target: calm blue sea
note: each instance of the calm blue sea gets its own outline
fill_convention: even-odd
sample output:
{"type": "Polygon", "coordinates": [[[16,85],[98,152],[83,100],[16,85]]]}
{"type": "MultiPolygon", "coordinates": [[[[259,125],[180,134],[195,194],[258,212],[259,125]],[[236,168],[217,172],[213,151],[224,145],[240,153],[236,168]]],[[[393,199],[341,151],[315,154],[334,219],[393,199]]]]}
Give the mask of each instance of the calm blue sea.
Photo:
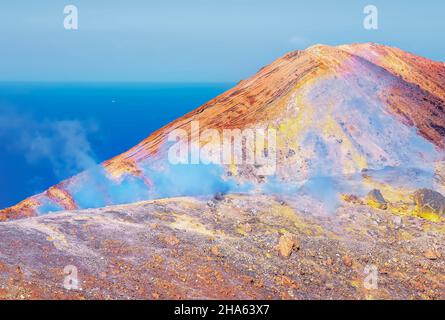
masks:
{"type": "Polygon", "coordinates": [[[91,157],[98,163],[125,151],[145,138],[152,132],[180,116],[192,110],[233,86],[233,84],[133,84],[75,83],[66,84],[54,83],[0,83],[0,208],[8,207],[31,195],[41,192],[59,181],[72,175],[89,161],[82,158],[73,158],[75,148],[91,157]]]}

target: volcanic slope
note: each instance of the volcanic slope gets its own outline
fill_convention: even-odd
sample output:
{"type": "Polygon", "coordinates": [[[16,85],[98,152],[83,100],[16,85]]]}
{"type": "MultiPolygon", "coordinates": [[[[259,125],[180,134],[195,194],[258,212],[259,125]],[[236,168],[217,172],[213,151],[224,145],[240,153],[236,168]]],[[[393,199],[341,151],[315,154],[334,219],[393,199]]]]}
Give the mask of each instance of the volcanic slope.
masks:
{"type": "MultiPolygon", "coordinates": [[[[385,196],[395,201],[419,188],[430,188],[443,193],[442,175],[445,127],[445,65],[390,47],[374,44],[355,44],[335,47],[320,45],[289,53],[263,68],[250,78],[242,81],[235,87],[155,132],[130,150],[87,171],[83,172],[15,205],[0,212],[2,220],[38,215],[53,211],[93,208],[158,198],[241,191],[279,193],[298,191],[324,190],[319,200],[323,202],[341,199],[342,195],[354,192],[361,196],[377,186],[381,189],[385,196]],[[270,168],[259,165],[233,163],[207,166],[172,165],[168,160],[168,135],[175,129],[183,129],[190,134],[192,121],[197,121],[201,129],[276,129],[276,160],[270,168]]],[[[213,143],[200,140],[199,144],[213,143]]]]}

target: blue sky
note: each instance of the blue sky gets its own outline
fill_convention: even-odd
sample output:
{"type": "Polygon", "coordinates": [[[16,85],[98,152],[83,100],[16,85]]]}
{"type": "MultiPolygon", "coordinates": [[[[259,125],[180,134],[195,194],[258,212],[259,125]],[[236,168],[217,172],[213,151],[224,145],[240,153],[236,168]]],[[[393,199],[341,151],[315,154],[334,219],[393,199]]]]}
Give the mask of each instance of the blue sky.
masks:
{"type": "Polygon", "coordinates": [[[335,45],[356,42],[376,42],[394,46],[440,61],[445,61],[444,20],[445,2],[441,0],[420,1],[386,0],[323,1],[247,0],[165,0],[161,1],[149,0],[15,0],[0,2],[0,81],[133,81],[200,82],[234,82],[247,77],[288,51],[299,49],[318,43],[335,45]],[[369,31],[362,27],[363,9],[368,3],[379,7],[379,31],[369,31]],[[69,4],[75,4],[79,10],[79,31],[68,31],[63,28],[63,7],[69,4]]]}

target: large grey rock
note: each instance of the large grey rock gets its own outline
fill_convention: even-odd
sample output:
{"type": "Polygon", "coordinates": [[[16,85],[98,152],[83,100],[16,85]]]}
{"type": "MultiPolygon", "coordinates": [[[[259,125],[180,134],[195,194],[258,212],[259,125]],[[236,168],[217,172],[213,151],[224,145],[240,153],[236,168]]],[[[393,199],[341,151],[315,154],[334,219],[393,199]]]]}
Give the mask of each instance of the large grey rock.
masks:
{"type": "Polygon", "coordinates": [[[413,195],[413,199],[416,205],[416,209],[418,213],[429,213],[444,214],[445,210],[445,197],[438,192],[428,189],[421,189],[416,191],[413,195]]]}
{"type": "Polygon", "coordinates": [[[387,202],[384,198],[379,189],[373,189],[367,194],[366,199],[367,203],[370,205],[379,209],[386,210],[387,208],[387,202]]]}

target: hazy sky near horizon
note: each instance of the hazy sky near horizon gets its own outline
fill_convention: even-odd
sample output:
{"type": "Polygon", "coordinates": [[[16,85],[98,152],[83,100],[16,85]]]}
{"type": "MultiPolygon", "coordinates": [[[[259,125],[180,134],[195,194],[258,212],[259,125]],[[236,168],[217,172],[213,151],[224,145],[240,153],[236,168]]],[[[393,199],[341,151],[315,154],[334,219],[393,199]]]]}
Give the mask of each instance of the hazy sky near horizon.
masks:
{"type": "Polygon", "coordinates": [[[287,52],[319,43],[334,45],[358,42],[375,42],[393,46],[436,60],[445,61],[445,43],[444,39],[445,23],[445,0],[416,1],[394,0],[341,0],[337,1],[321,0],[300,1],[296,0],[187,0],[125,0],[15,0],[0,2],[0,81],[144,81],[167,82],[236,82],[251,75],[259,69],[287,52]],[[363,8],[369,4],[377,5],[379,12],[379,29],[371,31],[363,28],[363,8]],[[65,5],[76,5],[79,11],[79,30],[65,30],[63,26],[65,5]]]}

